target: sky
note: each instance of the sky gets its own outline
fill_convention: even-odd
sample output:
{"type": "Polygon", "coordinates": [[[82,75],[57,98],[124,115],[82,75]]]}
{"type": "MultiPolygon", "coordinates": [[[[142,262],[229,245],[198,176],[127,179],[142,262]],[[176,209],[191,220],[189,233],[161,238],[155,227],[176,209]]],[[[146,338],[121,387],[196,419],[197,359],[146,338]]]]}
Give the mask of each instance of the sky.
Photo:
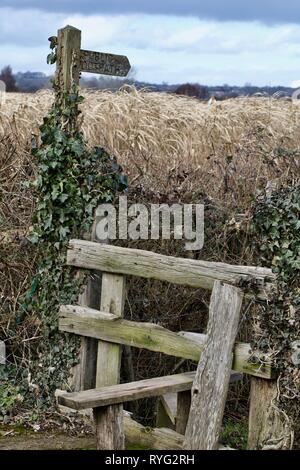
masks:
{"type": "Polygon", "coordinates": [[[247,82],[256,85],[282,85],[299,87],[300,83],[300,0],[294,0],[203,0],[81,0],[0,0],[0,67],[10,64],[14,71],[41,71],[47,74],[53,73],[53,67],[48,66],[45,59],[48,53],[48,37],[56,34],[57,29],[69,24],[82,30],[82,48],[126,55],[133,66],[138,80],[156,83],[172,83],[195,82],[211,85],[223,84],[242,85],[247,82]]]}

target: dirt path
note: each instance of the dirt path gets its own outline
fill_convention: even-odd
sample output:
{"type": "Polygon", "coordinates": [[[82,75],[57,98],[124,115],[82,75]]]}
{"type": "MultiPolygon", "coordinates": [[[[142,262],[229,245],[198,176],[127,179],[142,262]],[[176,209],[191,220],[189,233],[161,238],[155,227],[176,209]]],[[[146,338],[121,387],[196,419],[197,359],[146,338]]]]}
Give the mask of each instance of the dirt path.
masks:
{"type": "Polygon", "coordinates": [[[95,449],[95,440],[93,436],[74,437],[63,434],[59,434],[52,432],[45,432],[33,434],[25,432],[19,435],[8,435],[0,437],[0,450],[90,450],[95,449]]]}

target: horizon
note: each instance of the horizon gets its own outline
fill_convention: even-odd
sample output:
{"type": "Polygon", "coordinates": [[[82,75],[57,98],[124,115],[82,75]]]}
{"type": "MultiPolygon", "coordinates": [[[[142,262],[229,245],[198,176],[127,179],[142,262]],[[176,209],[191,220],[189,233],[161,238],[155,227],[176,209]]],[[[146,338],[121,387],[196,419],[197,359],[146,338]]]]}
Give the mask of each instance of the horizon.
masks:
{"type": "MultiPolygon", "coordinates": [[[[185,84],[198,85],[210,88],[222,87],[237,88],[243,88],[250,87],[263,89],[264,88],[277,88],[298,89],[300,85],[300,79],[298,85],[293,86],[285,85],[279,83],[259,85],[249,82],[239,85],[235,83],[214,83],[210,84],[204,83],[187,81],[185,82],[155,82],[150,82],[133,78],[132,81],[138,83],[145,83],[150,85],[154,85],[161,86],[165,85],[169,87],[177,86],[185,84]]],[[[16,76],[19,74],[27,74],[25,73],[34,74],[43,74],[44,77],[50,79],[55,75],[53,74],[48,74],[39,70],[34,70],[16,71],[12,70],[13,75],[16,76]]],[[[97,78],[102,77],[108,79],[108,77],[104,75],[99,75],[88,73],[82,73],[82,78],[85,80],[89,80],[93,78],[97,78]]],[[[0,72],[5,67],[11,64],[6,64],[0,67],[0,72]]],[[[109,77],[110,80],[118,80],[118,78],[114,77],[109,77]]]]}

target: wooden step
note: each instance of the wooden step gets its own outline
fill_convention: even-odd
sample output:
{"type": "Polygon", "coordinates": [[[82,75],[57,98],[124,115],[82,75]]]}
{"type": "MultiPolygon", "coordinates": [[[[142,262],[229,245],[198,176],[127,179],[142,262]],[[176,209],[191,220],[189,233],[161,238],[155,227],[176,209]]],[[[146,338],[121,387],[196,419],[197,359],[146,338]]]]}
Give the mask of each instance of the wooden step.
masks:
{"type": "MultiPolygon", "coordinates": [[[[129,383],[121,384],[79,392],[67,393],[58,397],[58,404],[78,410],[89,408],[94,408],[127,402],[149,397],[153,397],[172,392],[180,392],[190,390],[192,386],[195,375],[194,371],[185,373],[138,381],[129,383]]],[[[231,383],[241,379],[242,374],[235,372],[231,372],[231,383]]]]}

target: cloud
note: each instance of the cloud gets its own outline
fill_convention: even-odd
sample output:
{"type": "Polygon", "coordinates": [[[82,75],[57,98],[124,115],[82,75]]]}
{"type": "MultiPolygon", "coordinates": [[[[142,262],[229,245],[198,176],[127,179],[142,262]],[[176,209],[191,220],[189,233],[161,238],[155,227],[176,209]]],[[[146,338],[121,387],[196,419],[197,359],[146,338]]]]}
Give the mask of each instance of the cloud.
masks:
{"type": "Polygon", "coordinates": [[[37,10],[20,10],[16,11],[11,8],[0,8],[0,44],[3,45],[7,44],[11,45],[30,46],[39,46],[43,44],[47,44],[47,38],[51,35],[56,32],[58,24],[65,18],[64,14],[53,15],[46,12],[42,12],[37,10]]]}
{"type": "Polygon", "coordinates": [[[265,22],[286,23],[300,23],[300,4],[299,0],[286,0],[283,4],[282,0],[186,0],[130,0],[126,1],[122,0],[87,0],[83,2],[82,0],[46,0],[42,2],[39,0],[0,0],[3,7],[8,6],[19,9],[30,8],[59,13],[79,13],[87,15],[93,14],[111,14],[135,13],[158,14],[186,16],[193,16],[224,21],[251,21],[256,20],[265,22]]]}
{"type": "Polygon", "coordinates": [[[260,22],[242,22],[205,20],[194,17],[186,17],[132,13],[124,14],[104,14],[86,15],[78,13],[61,13],[43,12],[36,10],[16,10],[0,7],[0,67],[10,63],[15,71],[38,70],[48,73],[53,70],[45,64],[48,51],[48,37],[56,33],[57,29],[69,23],[82,30],[82,48],[127,55],[137,70],[137,79],[154,82],[167,81],[173,83],[188,81],[197,81],[210,84],[230,83],[243,84],[245,81],[263,85],[270,83],[290,83],[299,78],[300,25],[294,24],[267,25],[260,22]]]}
{"type": "Polygon", "coordinates": [[[274,47],[277,53],[282,51],[287,53],[296,49],[300,50],[300,25],[285,25],[269,26],[256,22],[252,23],[205,21],[190,17],[182,21],[176,17],[159,15],[153,18],[149,15],[127,15],[105,16],[100,15],[90,16],[77,15],[67,16],[63,21],[82,30],[83,47],[95,49],[100,49],[107,44],[112,48],[130,48],[146,50],[151,50],[182,53],[238,54],[267,52],[274,55],[274,47]]]}

